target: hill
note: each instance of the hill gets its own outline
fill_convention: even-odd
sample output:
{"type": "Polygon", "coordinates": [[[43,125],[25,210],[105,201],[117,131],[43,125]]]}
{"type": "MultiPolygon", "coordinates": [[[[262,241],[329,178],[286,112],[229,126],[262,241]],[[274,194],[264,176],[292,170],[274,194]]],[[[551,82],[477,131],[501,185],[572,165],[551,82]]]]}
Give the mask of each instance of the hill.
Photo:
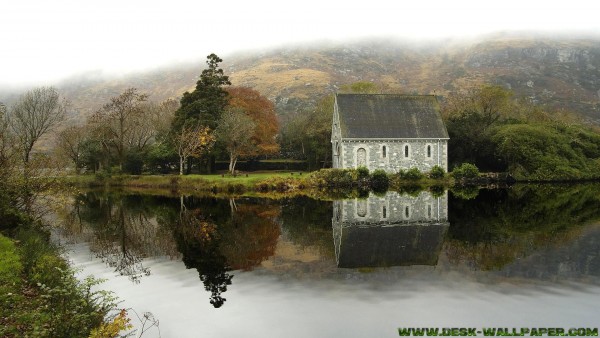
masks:
{"type": "MultiPolygon", "coordinates": [[[[224,60],[222,66],[235,85],[253,87],[274,101],[281,117],[312,107],[322,96],[336,91],[342,85],[358,81],[371,81],[377,83],[383,92],[396,92],[445,95],[454,90],[465,89],[484,83],[501,85],[514,90],[517,95],[548,106],[577,112],[589,120],[600,124],[600,39],[521,37],[499,35],[469,42],[438,41],[434,43],[422,44],[383,40],[277,49],[261,52],[220,55],[224,60]]],[[[196,63],[181,65],[113,78],[104,78],[89,74],[66,80],[55,86],[72,102],[76,117],[87,116],[109,100],[129,87],[135,87],[149,94],[151,99],[158,101],[168,98],[179,98],[184,91],[193,89],[198,76],[204,67],[204,58],[196,63]]],[[[9,102],[15,93],[0,93],[0,101],[9,102]]]]}

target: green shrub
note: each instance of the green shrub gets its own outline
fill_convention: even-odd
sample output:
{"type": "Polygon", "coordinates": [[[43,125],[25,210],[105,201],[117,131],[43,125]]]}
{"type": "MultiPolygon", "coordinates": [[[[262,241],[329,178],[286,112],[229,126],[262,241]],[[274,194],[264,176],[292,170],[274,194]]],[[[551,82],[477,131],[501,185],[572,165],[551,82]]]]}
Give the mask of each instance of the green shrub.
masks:
{"type": "Polygon", "coordinates": [[[387,190],[389,186],[389,178],[387,174],[384,170],[380,169],[377,169],[372,173],[371,178],[371,187],[374,191],[378,192],[382,192],[387,190]]]}
{"type": "Polygon", "coordinates": [[[479,177],[479,170],[474,164],[468,163],[464,163],[452,170],[452,176],[457,179],[470,179],[479,177]]]}
{"type": "Polygon", "coordinates": [[[318,171],[314,172],[310,174],[310,182],[315,186],[319,187],[340,188],[348,188],[352,187],[354,180],[355,182],[356,171],[348,169],[337,169],[334,168],[330,169],[322,169],[318,171]]]}
{"type": "Polygon", "coordinates": [[[360,180],[361,179],[368,179],[369,177],[369,170],[367,167],[361,166],[356,169],[357,174],[357,178],[360,180]]]}
{"type": "Polygon", "coordinates": [[[129,152],[126,156],[123,165],[123,171],[130,174],[136,175],[140,175],[142,172],[144,164],[143,158],[143,154],[139,152],[129,152]]]}
{"type": "Polygon", "coordinates": [[[445,176],[445,172],[443,168],[437,165],[436,165],[430,170],[429,175],[429,177],[433,179],[440,179],[444,177],[445,176]]]}
{"type": "Polygon", "coordinates": [[[418,180],[424,178],[424,175],[418,168],[414,167],[406,171],[401,171],[401,175],[400,173],[401,178],[408,180],[418,180]]]}

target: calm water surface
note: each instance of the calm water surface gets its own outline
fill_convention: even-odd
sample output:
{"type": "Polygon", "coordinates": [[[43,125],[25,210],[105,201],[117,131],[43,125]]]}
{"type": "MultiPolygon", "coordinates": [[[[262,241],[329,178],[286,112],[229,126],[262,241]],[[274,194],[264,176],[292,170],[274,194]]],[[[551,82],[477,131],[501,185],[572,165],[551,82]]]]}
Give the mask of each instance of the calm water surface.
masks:
{"type": "MultiPolygon", "coordinates": [[[[90,274],[108,280],[101,287],[114,291],[124,301],[122,305],[139,313],[150,312],[160,321],[161,337],[396,337],[398,327],[599,327],[600,312],[600,185],[589,184],[573,186],[517,186],[507,189],[442,192],[415,191],[333,201],[319,201],[304,197],[279,200],[251,198],[222,199],[185,196],[154,196],[121,192],[89,192],[72,196],[72,203],[59,212],[63,225],[55,237],[70,248],[69,257],[84,276],[90,274]]],[[[151,329],[143,337],[158,337],[158,331],[151,329]]]]}

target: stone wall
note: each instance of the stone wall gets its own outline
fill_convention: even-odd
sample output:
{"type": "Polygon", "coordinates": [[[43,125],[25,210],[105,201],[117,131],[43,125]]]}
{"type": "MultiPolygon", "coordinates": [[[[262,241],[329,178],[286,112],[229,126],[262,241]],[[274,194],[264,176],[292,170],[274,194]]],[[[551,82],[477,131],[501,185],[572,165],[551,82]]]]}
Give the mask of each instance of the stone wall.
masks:
{"type": "Polygon", "coordinates": [[[341,144],[340,158],[341,168],[355,168],[362,164],[372,171],[378,169],[382,169],[393,174],[401,169],[409,169],[415,167],[424,172],[428,172],[433,166],[438,165],[447,170],[447,159],[448,149],[446,140],[431,139],[431,140],[424,139],[422,140],[390,141],[342,141],[341,144]],[[364,164],[361,159],[360,149],[364,149],[366,153],[364,164]],[[406,156],[405,147],[408,147],[408,156],[406,156]]]}

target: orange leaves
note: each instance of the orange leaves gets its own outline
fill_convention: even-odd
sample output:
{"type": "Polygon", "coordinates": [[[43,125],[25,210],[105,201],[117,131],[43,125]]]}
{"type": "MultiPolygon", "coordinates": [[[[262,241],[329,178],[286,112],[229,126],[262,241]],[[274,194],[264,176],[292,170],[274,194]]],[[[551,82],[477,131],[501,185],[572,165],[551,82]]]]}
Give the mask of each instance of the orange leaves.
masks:
{"type": "Polygon", "coordinates": [[[255,153],[250,155],[272,154],[279,150],[279,146],[276,142],[275,137],[278,131],[279,124],[274,105],[270,100],[263,96],[258,91],[245,87],[233,87],[227,89],[229,96],[229,108],[237,108],[241,110],[254,121],[256,126],[252,136],[252,140],[255,146],[255,153]]]}

